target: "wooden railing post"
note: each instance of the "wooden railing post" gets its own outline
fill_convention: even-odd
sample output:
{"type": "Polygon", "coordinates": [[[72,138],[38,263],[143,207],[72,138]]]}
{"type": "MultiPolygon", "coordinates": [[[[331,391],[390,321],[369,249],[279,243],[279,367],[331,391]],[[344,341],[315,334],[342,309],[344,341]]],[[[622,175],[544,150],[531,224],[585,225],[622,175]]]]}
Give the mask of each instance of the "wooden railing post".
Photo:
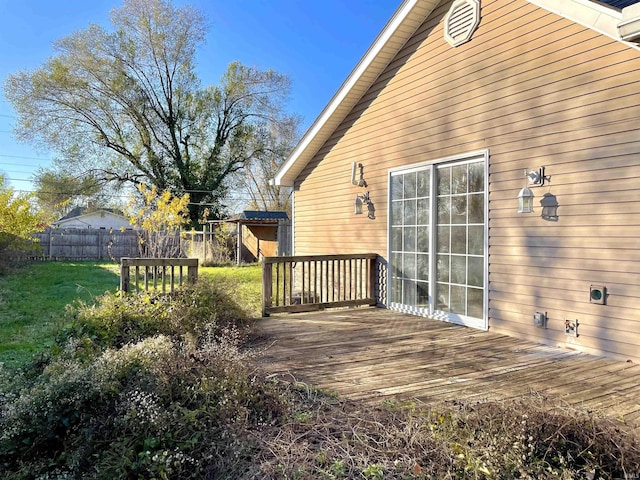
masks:
{"type": "Polygon", "coordinates": [[[377,289],[377,284],[378,280],[377,275],[377,255],[376,257],[370,258],[368,262],[369,276],[368,282],[369,286],[368,291],[368,295],[370,299],[373,299],[371,305],[377,305],[378,301],[376,293],[377,289]]]}
{"type": "Polygon", "coordinates": [[[263,287],[262,296],[262,316],[265,317],[269,316],[268,309],[272,306],[273,284],[273,280],[272,263],[266,258],[264,258],[262,268],[262,283],[263,287]]]}
{"type": "Polygon", "coordinates": [[[195,284],[197,280],[198,276],[198,269],[197,258],[196,260],[196,264],[194,265],[190,265],[188,266],[187,275],[188,283],[191,284],[195,284]]]}
{"type": "Polygon", "coordinates": [[[121,261],[120,284],[120,291],[127,294],[130,290],[130,267],[128,262],[129,258],[122,258],[121,261]]]}

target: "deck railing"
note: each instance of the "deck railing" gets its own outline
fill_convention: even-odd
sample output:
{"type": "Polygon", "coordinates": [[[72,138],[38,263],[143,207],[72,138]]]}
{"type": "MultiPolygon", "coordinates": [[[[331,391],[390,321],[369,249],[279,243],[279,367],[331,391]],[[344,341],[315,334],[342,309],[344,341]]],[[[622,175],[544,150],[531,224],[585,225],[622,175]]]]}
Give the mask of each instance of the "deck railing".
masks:
{"type": "Polygon", "coordinates": [[[186,282],[191,284],[196,282],[198,275],[198,259],[172,258],[121,258],[120,291],[127,294],[131,289],[166,293],[167,291],[172,292],[179,286],[186,282]]]}
{"type": "Polygon", "coordinates": [[[376,305],[377,253],[364,254],[307,256],[269,257],[263,258],[263,288],[262,311],[263,316],[267,316],[271,313],[309,311],[332,307],[367,305],[376,305]]]}

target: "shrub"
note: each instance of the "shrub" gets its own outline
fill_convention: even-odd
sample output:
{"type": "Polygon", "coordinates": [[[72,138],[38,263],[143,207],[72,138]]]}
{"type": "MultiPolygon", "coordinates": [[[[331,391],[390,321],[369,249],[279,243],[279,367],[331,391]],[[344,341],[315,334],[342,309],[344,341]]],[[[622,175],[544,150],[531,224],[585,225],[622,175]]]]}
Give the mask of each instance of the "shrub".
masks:
{"type": "Polygon", "coordinates": [[[507,402],[486,402],[474,404],[460,404],[452,419],[457,438],[451,445],[456,455],[456,467],[463,472],[482,472],[486,478],[624,478],[628,474],[640,474],[640,439],[628,426],[599,414],[562,404],[549,402],[535,396],[526,399],[507,402]]]}
{"type": "Polygon", "coordinates": [[[233,300],[234,284],[218,281],[214,284],[205,280],[169,295],[132,295],[122,298],[108,292],[94,305],[79,303],[67,309],[74,323],[59,338],[53,354],[19,371],[0,370],[0,477],[5,478],[122,478],[202,478],[211,472],[232,478],[251,467],[256,442],[249,432],[273,423],[285,410],[278,386],[255,370],[242,346],[249,325],[248,316],[233,300]]]}
{"type": "Polygon", "coordinates": [[[73,344],[55,357],[38,378],[30,382],[4,379],[0,422],[0,474],[5,478],[34,478],[40,475],[65,473],[74,478],[204,478],[208,471],[230,479],[251,468],[255,443],[250,431],[272,424],[284,411],[277,385],[256,373],[237,344],[238,336],[231,330],[197,344],[190,340],[176,341],[164,336],[156,336],[116,349],[107,349],[90,362],[74,358],[73,344]]]}
{"type": "Polygon", "coordinates": [[[138,186],[138,196],[132,195],[125,211],[130,223],[135,229],[138,235],[139,253],[141,257],[155,258],[172,257],[181,257],[180,230],[188,221],[188,215],[189,193],[180,197],[174,196],[167,190],[159,192],[156,186],[148,187],[143,183],[138,186]]]}
{"type": "Polygon", "coordinates": [[[32,234],[43,229],[43,217],[40,213],[34,212],[31,203],[33,195],[26,195],[18,194],[8,184],[4,175],[0,174],[0,275],[6,273],[22,255],[34,251],[36,247],[33,242],[32,234]]]}
{"type": "Polygon", "coordinates": [[[234,282],[224,281],[213,282],[202,279],[194,285],[185,286],[172,294],[157,294],[145,292],[134,293],[123,296],[118,293],[107,293],[95,304],[80,302],[68,307],[67,315],[71,320],[71,327],[62,333],[58,343],[62,344],[69,338],[87,338],[101,346],[119,346],[138,341],[148,336],[160,334],[170,336],[194,335],[199,338],[212,335],[232,327],[244,333],[250,325],[248,313],[233,300],[236,288],[234,282]]]}
{"type": "Polygon", "coordinates": [[[265,436],[265,451],[270,453],[261,459],[261,467],[265,478],[316,478],[453,479],[457,478],[490,479],[602,479],[635,478],[640,470],[640,436],[637,429],[595,413],[573,408],[534,396],[515,401],[493,402],[461,402],[424,406],[387,404],[383,407],[369,406],[324,395],[310,395],[302,389],[295,389],[298,396],[296,411],[312,412],[311,418],[296,416],[278,430],[277,435],[265,436]]]}

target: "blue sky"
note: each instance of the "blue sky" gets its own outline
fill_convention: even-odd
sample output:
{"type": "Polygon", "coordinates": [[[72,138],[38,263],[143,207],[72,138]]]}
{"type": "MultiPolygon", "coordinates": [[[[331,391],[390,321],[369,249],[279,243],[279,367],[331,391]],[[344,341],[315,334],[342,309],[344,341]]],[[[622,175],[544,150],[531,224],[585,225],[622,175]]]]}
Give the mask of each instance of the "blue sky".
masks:
{"type": "MultiPolygon", "coordinates": [[[[216,84],[229,63],[234,60],[261,68],[272,68],[291,77],[293,86],[287,111],[303,116],[303,130],[310,125],[340,86],[400,4],[400,0],[324,0],[320,1],[280,0],[174,0],[175,5],[192,4],[206,14],[210,27],[207,41],[198,52],[198,69],[204,85],[216,84]]],[[[110,10],[121,5],[121,0],[0,0],[0,79],[3,84],[7,76],[20,70],[37,68],[51,55],[53,42],[92,23],[107,25],[110,10]]],[[[4,173],[16,189],[30,191],[33,187],[29,180],[38,166],[48,166],[53,153],[37,151],[28,145],[18,143],[10,133],[16,116],[2,94],[0,98],[0,172],[4,173]]]]}

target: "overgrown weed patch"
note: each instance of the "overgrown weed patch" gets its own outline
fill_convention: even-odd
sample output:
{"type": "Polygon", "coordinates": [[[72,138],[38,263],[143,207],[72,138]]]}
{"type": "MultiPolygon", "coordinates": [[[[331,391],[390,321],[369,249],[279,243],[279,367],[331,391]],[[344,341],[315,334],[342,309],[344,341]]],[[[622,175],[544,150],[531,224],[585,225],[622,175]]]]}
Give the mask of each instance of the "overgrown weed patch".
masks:
{"type": "Polygon", "coordinates": [[[302,478],[467,479],[597,479],[634,478],[640,468],[640,440],[637,429],[602,415],[533,396],[514,401],[490,402],[460,402],[434,405],[396,404],[388,402],[381,406],[372,406],[328,396],[303,397],[301,389],[293,389],[299,402],[297,409],[314,414],[311,419],[294,417],[266,439],[268,453],[262,460],[262,468],[269,478],[302,478]]]}

